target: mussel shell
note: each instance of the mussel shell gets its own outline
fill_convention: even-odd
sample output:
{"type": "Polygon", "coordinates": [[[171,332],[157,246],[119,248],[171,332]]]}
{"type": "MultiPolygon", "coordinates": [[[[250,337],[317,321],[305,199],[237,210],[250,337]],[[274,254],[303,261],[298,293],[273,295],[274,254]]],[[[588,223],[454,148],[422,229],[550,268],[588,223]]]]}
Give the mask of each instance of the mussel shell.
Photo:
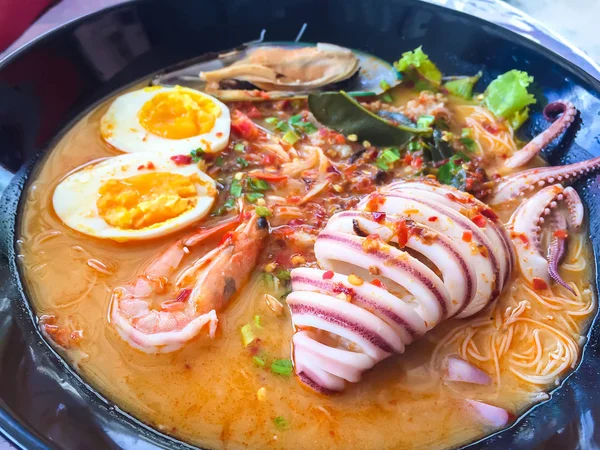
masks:
{"type": "MultiPolygon", "coordinates": [[[[286,42],[261,42],[244,45],[225,52],[205,54],[170,67],[153,78],[149,84],[154,85],[172,86],[177,85],[188,87],[202,91],[206,91],[206,83],[199,78],[199,73],[221,69],[247,57],[250,52],[258,47],[273,46],[294,48],[299,47],[311,47],[317,45],[312,43],[286,42]]],[[[360,68],[356,74],[346,80],[327,86],[317,90],[322,92],[344,90],[350,95],[354,97],[379,95],[384,92],[382,85],[392,87],[399,84],[399,78],[396,71],[391,64],[373,55],[361,51],[353,50],[359,61],[360,68]]],[[[297,98],[304,98],[314,90],[290,92],[286,91],[270,91],[267,96],[260,95],[257,91],[219,89],[221,90],[207,92],[223,101],[255,101],[297,98]]]]}

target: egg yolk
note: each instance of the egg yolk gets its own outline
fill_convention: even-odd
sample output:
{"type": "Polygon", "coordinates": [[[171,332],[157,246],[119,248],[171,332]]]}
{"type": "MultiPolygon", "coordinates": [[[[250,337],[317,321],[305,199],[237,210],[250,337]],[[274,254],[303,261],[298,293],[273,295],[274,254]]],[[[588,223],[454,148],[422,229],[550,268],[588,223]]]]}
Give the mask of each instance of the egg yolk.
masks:
{"type": "Polygon", "coordinates": [[[141,174],[122,179],[111,179],[105,182],[100,188],[97,203],[98,212],[107,223],[116,228],[134,230],[145,228],[161,224],[190,210],[197,204],[197,191],[194,183],[199,181],[196,175],[189,177],[178,174],[163,172],[141,174]]]}
{"type": "Polygon", "coordinates": [[[138,114],[139,123],[149,132],[168,139],[182,139],[200,135],[209,132],[214,126],[216,118],[220,115],[220,107],[210,99],[193,92],[181,90],[158,93],[144,104],[138,114]]]}

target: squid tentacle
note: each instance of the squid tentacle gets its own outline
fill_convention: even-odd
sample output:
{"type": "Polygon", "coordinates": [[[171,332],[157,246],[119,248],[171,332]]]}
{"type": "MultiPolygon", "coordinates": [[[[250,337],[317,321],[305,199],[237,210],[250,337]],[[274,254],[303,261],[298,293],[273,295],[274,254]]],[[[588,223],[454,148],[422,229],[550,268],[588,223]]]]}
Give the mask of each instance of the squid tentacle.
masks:
{"type": "Polygon", "coordinates": [[[592,159],[562,166],[557,166],[537,168],[528,170],[509,176],[503,177],[496,186],[492,195],[486,203],[493,205],[501,204],[516,199],[534,191],[547,185],[551,185],[555,183],[569,184],[588,174],[600,169],[600,156],[592,159]]]}
{"type": "Polygon", "coordinates": [[[548,260],[543,254],[540,239],[542,226],[545,220],[545,216],[549,216],[551,227],[560,224],[560,217],[565,220],[561,214],[557,213],[550,215],[560,202],[564,201],[569,211],[569,221],[572,227],[576,229],[580,226],[583,219],[583,205],[576,191],[571,187],[564,188],[560,183],[542,189],[516,209],[511,218],[508,225],[512,235],[521,272],[527,280],[535,285],[536,280],[543,286],[548,286],[551,278],[564,286],[565,284],[558,274],[557,268],[564,253],[564,247],[561,253],[561,243],[553,241],[550,248],[550,256],[548,260]]]}
{"type": "Polygon", "coordinates": [[[553,122],[550,127],[538,135],[520,150],[506,160],[505,166],[509,168],[516,168],[524,165],[534,157],[553,140],[565,131],[573,122],[578,112],[574,105],[567,101],[559,101],[548,104],[544,109],[543,114],[546,119],[553,122]],[[560,117],[557,116],[562,113],[560,117]]]}
{"type": "Polygon", "coordinates": [[[561,213],[557,212],[551,216],[550,223],[550,232],[552,233],[552,237],[547,256],[549,267],[549,276],[556,282],[564,287],[572,293],[575,294],[575,292],[571,286],[563,279],[559,273],[558,268],[564,258],[566,250],[567,230],[567,221],[561,213]]]}

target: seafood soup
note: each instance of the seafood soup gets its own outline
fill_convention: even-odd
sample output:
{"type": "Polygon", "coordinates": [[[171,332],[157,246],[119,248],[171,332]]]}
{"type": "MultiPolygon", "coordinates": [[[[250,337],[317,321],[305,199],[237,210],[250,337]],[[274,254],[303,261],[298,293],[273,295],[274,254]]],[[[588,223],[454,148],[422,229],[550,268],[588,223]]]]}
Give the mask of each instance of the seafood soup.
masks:
{"type": "Polygon", "coordinates": [[[39,166],[27,188],[20,234],[20,265],[42,333],[81,376],[110,401],[161,432],[203,448],[428,448],[446,448],[466,444],[507,426],[556,386],[578,363],[588,324],[596,309],[585,214],[579,195],[569,184],[600,167],[600,158],[560,167],[546,167],[538,154],[549,142],[560,138],[577,116],[577,106],[565,101],[542,105],[531,93],[533,78],[516,68],[499,76],[487,86],[478,84],[481,73],[444,76],[421,48],[405,52],[393,65],[332,44],[248,47],[220,69],[184,77],[177,71],[113,96],[74,125],[39,166]],[[543,109],[548,128],[527,143],[515,136],[533,108],[543,109]]]}

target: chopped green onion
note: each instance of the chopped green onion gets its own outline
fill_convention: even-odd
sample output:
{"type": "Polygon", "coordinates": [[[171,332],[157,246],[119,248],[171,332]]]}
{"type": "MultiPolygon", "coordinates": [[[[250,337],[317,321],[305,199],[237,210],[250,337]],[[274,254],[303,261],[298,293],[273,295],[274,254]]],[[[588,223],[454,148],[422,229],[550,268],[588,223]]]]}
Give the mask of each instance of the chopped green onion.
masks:
{"type": "Polygon", "coordinates": [[[289,359],[279,359],[274,361],[271,365],[271,370],[272,372],[280,375],[289,376],[292,374],[293,368],[292,361],[289,359]]]}
{"type": "Polygon", "coordinates": [[[298,114],[291,117],[290,116],[289,123],[293,125],[294,125],[302,121],[303,118],[301,114],[298,114]]]}
{"type": "Polygon", "coordinates": [[[301,138],[291,129],[285,133],[282,139],[291,145],[293,145],[301,138]]]}
{"type": "Polygon", "coordinates": [[[225,203],[213,213],[212,212],[212,216],[219,216],[233,209],[236,205],[235,200],[233,197],[229,197],[225,203]]]}
{"type": "Polygon", "coordinates": [[[249,181],[249,186],[251,190],[256,191],[264,191],[269,189],[270,185],[264,180],[256,178],[250,178],[249,181]]]}
{"type": "Polygon", "coordinates": [[[215,165],[219,167],[222,167],[224,165],[224,161],[223,157],[220,156],[215,159],[215,165]]]}
{"type": "Polygon", "coordinates": [[[400,157],[400,152],[398,148],[392,147],[385,150],[384,150],[383,154],[385,154],[386,159],[391,160],[389,161],[393,162],[397,161],[400,157]]]}
{"type": "Polygon", "coordinates": [[[255,340],[255,337],[252,328],[250,324],[245,325],[241,327],[242,342],[245,348],[247,346],[255,340]]]}
{"type": "Polygon", "coordinates": [[[281,280],[285,280],[286,281],[291,279],[291,275],[289,270],[280,270],[277,274],[276,276],[281,280]]]}
{"type": "Polygon", "coordinates": [[[393,97],[389,94],[385,93],[387,94],[382,95],[381,99],[386,103],[392,103],[393,101],[393,97]]]}
{"type": "Polygon", "coordinates": [[[464,137],[459,139],[459,141],[470,151],[475,151],[477,148],[477,146],[474,140],[470,138],[466,137],[464,137]]]}
{"type": "Polygon", "coordinates": [[[462,128],[461,133],[461,137],[463,138],[467,138],[471,137],[471,129],[469,128],[462,128]]]}
{"type": "Polygon", "coordinates": [[[234,151],[242,153],[245,152],[245,148],[244,144],[240,143],[238,143],[234,145],[234,151]]]}
{"type": "Polygon", "coordinates": [[[272,274],[264,272],[263,277],[266,287],[269,292],[273,292],[276,288],[275,283],[275,278],[272,274]]]}
{"type": "Polygon", "coordinates": [[[260,367],[264,367],[266,363],[264,359],[258,356],[254,356],[253,359],[254,364],[260,367]]]}
{"type": "Polygon", "coordinates": [[[244,168],[248,167],[249,163],[248,161],[243,158],[239,157],[236,160],[237,163],[243,168],[244,168]]]}
{"type": "Polygon", "coordinates": [[[280,131],[287,132],[292,130],[291,126],[286,122],[284,121],[279,121],[276,126],[276,128],[280,131]]]}
{"type": "Polygon", "coordinates": [[[429,128],[433,123],[435,119],[435,117],[430,115],[421,115],[417,121],[417,127],[420,128],[429,128]]]}
{"type": "Polygon", "coordinates": [[[260,315],[255,315],[253,319],[254,319],[254,324],[258,329],[262,329],[261,323],[261,319],[260,315]]]}
{"type": "Polygon", "coordinates": [[[230,193],[236,198],[241,196],[242,194],[242,187],[239,181],[234,179],[230,187],[230,193]]]}
{"type": "Polygon", "coordinates": [[[263,198],[265,196],[261,193],[254,192],[250,193],[247,193],[246,196],[247,200],[252,203],[255,203],[259,198],[263,198]]]}
{"type": "Polygon", "coordinates": [[[388,170],[392,164],[400,159],[400,151],[396,148],[389,148],[382,151],[377,157],[376,162],[377,167],[383,170],[388,170]]]}
{"type": "Polygon", "coordinates": [[[192,161],[196,163],[200,161],[205,153],[203,149],[199,147],[200,148],[195,149],[190,152],[190,156],[192,157],[192,161]]]}
{"type": "Polygon", "coordinates": [[[389,168],[388,164],[384,161],[377,158],[376,163],[375,163],[378,168],[382,170],[387,171],[389,168]]]}
{"type": "Polygon", "coordinates": [[[271,124],[275,124],[279,123],[279,119],[276,117],[269,117],[265,119],[265,122],[271,124]]]}
{"type": "Polygon", "coordinates": [[[387,81],[383,79],[379,82],[380,86],[384,91],[386,91],[391,88],[391,87],[387,81]]]}
{"type": "Polygon", "coordinates": [[[311,134],[318,131],[318,129],[316,126],[309,122],[307,122],[302,125],[302,127],[303,129],[306,134],[311,134]]]}
{"type": "Polygon", "coordinates": [[[256,206],[255,209],[256,214],[257,214],[262,217],[267,217],[271,215],[272,215],[270,209],[264,206],[256,206]]]}
{"type": "Polygon", "coordinates": [[[423,146],[421,141],[411,141],[408,145],[407,149],[408,149],[409,152],[415,152],[421,150],[423,146]]]}
{"type": "Polygon", "coordinates": [[[278,416],[273,419],[273,421],[275,425],[278,429],[283,429],[281,430],[287,429],[289,425],[286,419],[282,416],[278,416]]]}

